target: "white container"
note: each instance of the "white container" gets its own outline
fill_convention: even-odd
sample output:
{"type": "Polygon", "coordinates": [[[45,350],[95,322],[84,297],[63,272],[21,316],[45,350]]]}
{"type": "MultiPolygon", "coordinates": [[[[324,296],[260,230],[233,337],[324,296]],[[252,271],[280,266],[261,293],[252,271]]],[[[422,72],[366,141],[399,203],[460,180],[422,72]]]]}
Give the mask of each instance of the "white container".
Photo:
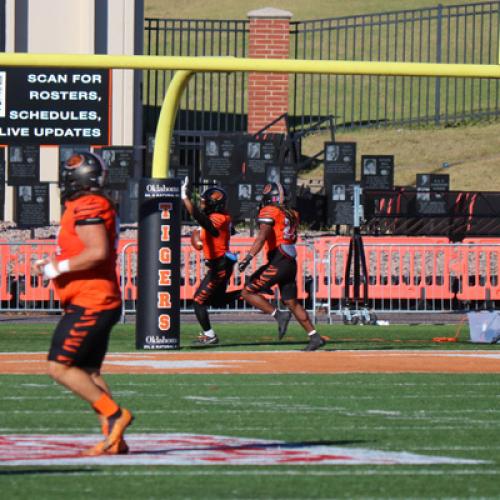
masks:
{"type": "Polygon", "coordinates": [[[489,344],[497,343],[500,339],[500,311],[483,311],[479,312],[471,312],[467,313],[470,330],[470,338],[471,342],[480,343],[491,343],[489,344]]]}

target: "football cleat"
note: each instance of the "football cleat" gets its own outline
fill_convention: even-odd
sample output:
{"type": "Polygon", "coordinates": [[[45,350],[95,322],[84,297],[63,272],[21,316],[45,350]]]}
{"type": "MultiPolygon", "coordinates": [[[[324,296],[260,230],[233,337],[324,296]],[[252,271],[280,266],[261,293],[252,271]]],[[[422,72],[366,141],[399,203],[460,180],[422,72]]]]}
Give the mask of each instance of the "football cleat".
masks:
{"type": "Polygon", "coordinates": [[[92,456],[109,455],[128,454],[129,448],[127,444],[123,438],[122,438],[110,446],[107,445],[107,440],[103,440],[92,447],[80,453],[84,456],[92,456]]]}
{"type": "Polygon", "coordinates": [[[122,438],[106,450],[106,454],[118,455],[119,454],[128,454],[129,450],[128,444],[127,444],[123,438],[122,438]]]}
{"type": "Polygon", "coordinates": [[[279,311],[279,309],[275,315],[275,318],[278,323],[278,337],[280,341],[285,335],[287,331],[288,325],[291,318],[291,312],[289,311],[279,311]]]}
{"type": "Polygon", "coordinates": [[[326,344],[326,341],[317,333],[309,337],[309,342],[307,346],[302,350],[304,351],[314,351],[322,347],[326,344]]]}
{"type": "Polygon", "coordinates": [[[134,418],[130,411],[122,407],[120,417],[115,420],[110,430],[109,434],[105,440],[105,452],[108,452],[108,450],[113,449],[118,450],[120,443],[123,439],[123,435],[127,427],[133,422],[134,418]]]}
{"type": "MultiPolygon", "coordinates": [[[[120,441],[111,447],[106,451],[106,454],[126,454],[130,451],[128,445],[124,439],[122,438],[120,441]]],[[[101,427],[103,435],[106,437],[109,435],[109,424],[108,419],[103,417],[101,421],[101,427]]]]}
{"type": "Polygon", "coordinates": [[[92,447],[81,452],[81,455],[86,456],[97,456],[105,454],[105,440],[98,443],[92,447]]]}
{"type": "Polygon", "coordinates": [[[203,346],[208,345],[214,345],[218,344],[219,340],[216,334],[214,337],[205,335],[202,333],[200,333],[197,338],[193,341],[193,345],[203,346]]]}

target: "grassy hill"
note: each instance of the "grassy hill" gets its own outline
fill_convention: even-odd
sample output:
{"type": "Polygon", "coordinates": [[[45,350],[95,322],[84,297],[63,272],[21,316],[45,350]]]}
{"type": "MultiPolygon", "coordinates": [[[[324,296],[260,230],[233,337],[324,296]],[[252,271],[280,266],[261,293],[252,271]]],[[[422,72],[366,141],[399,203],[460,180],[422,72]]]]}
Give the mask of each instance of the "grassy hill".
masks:
{"type": "Polygon", "coordinates": [[[454,5],[468,2],[457,0],[348,0],[312,0],[305,2],[301,0],[220,0],[216,1],[210,0],[190,0],[186,2],[170,2],[163,0],[145,0],[145,17],[208,19],[246,19],[248,11],[266,7],[272,7],[290,11],[293,15],[293,20],[302,20],[326,18],[350,15],[374,13],[428,7],[434,7],[439,4],[446,5],[454,5]]]}
{"type": "MultiPolygon", "coordinates": [[[[360,156],[372,154],[393,154],[395,158],[395,185],[414,186],[416,173],[445,173],[450,175],[450,189],[455,190],[467,190],[500,191],[500,123],[485,123],[460,127],[437,129],[368,129],[337,133],[336,140],[357,142],[358,166],[360,165],[360,156]],[[449,167],[442,167],[445,162],[449,167]]],[[[304,143],[303,150],[305,154],[312,155],[322,149],[324,142],[329,140],[329,134],[323,133],[308,137],[304,143]]],[[[322,179],[324,170],[320,167],[302,175],[302,178],[315,179],[322,179]]]]}
{"type": "MultiPolygon", "coordinates": [[[[395,180],[396,185],[414,185],[416,173],[430,172],[450,174],[452,190],[500,190],[500,123],[476,123],[458,127],[438,129],[369,129],[338,133],[337,140],[358,142],[358,154],[394,154],[396,167],[395,180]],[[450,166],[443,167],[444,162],[450,166]]],[[[295,0],[248,0],[244,2],[237,0],[192,0],[183,3],[167,2],[160,0],[145,0],[145,17],[200,19],[246,19],[248,11],[269,6],[284,9],[293,13],[293,20],[305,20],[429,7],[435,7],[439,2],[444,6],[468,3],[453,0],[352,0],[348,2],[337,0],[313,0],[306,2],[295,0]]],[[[307,137],[303,145],[304,152],[311,155],[318,152],[328,138],[327,133],[307,137]]],[[[322,167],[301,175],[304,179],[322,179],[323,174],[322,167]]]]}

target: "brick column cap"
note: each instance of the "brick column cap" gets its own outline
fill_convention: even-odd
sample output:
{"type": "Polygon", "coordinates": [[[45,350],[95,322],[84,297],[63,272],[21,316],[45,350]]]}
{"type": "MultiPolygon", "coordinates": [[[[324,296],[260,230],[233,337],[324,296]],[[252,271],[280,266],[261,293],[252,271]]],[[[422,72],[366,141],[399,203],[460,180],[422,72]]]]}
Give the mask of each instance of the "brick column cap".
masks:
{"type": "Polygon", "coordinates": [[[254,18],[277,19],[291,19],[294,15],[289,11],[283,10],[272,7],[265,7],[265,8],[249,11],[246,16],[251,19],[254,18]]]}

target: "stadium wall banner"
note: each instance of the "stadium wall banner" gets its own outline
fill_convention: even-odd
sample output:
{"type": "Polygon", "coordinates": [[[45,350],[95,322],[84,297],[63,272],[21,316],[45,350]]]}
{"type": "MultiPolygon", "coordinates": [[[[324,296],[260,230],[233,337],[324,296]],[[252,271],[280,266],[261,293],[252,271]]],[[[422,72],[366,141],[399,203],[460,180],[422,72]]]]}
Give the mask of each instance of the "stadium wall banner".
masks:
{"type": "Polygon", "coordinates": [[[361,184],[364,189],[393,189],[394,185],[394,155],[361,155],[361,184]]]}
{"type": "Polygon", "coordinates": [[[9,147],[8,176],[8,185],[14,186],[37,185],[40,181],[40,149],[38,145],[26,145],[12,145],[9,147]]]}
{"type": "Polygon", "coordinates": [[[354,203],[353,198],[355,178],[356,156],[356,143],[348,142],[325,142],[324,149],[324,179],[325,193],[327,198],[328,216],[327,224],[343,224],[352,225],[353,221],[354,203]]]}
{"type": "Polygon", "coordinates": [[[95,152],[101,156],[108,167],[108,174],[106,184],[109,189],[120,190],[127,190],[129,181],[134,176],[134,150],[133,146],[114,146],[110,147],[96,148],[95,152]]]}
{"type": "Polygon", "coordinates": [[[5,153],[6,147],[0,147],[0,216],[1,220],[4,220],[5,193],[5,178],[6,170],[5,157],[5,153]]]}
{"type": "Polygon", "coordinates": [[[164,179],[142,178],[140,184],[139,220],[138,291],[138,303],[136,319],[136,349],[158,350],[178,349],[180,345],[180,251],[181,209],[180,192],[181,180],[176,178],[164,179]]]}
{"type": "Polygon", "coordinates": [[[36,185],[28,185],[16,186],[15,207],[15,221],[19,228],[27,228],[44,227],[49,225],[49,183],[40,183],[36,185]]]}
{"type": "Polygon", "coordinates": [[[0,68],[0,144],[35,144],[52,145],[73,143],[82,144],[105,145],[110,143],[110,70],[86,69],[20,68],[0,68]]]}

